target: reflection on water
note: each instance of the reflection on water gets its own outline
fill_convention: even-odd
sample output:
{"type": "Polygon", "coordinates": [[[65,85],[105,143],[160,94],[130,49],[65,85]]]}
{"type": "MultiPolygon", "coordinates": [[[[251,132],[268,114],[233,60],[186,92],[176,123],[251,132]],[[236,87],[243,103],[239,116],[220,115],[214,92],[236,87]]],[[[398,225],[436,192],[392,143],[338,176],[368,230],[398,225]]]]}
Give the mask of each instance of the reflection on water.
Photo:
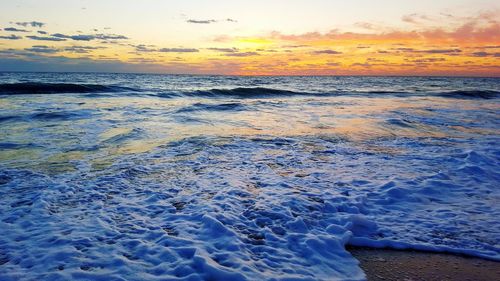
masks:
{"type": "Polygon", "coordinates": [[[462,100],[459,105],[443,98],[414,97],[410,98],[386,97],[382,98],[340,97],[253,99],[248,100],[187,98],[169,99],[150,97],[117,96],[96,98],[83,95],[46,95],[42,96],[26,96],[1,99],[2,116],[18,116],[2,120],[0,144],[4,144],[1,153],[3,161],[17,162],[17,164],[41,166],[45,165],[58,166],[57,170],[64,172],[60,167],[64,163],[71,167],[71,162],[85,158],[99,162],[101,157],[117,157],[123,154],[142,153],[173,141],[202,136],[211,137],[304,137],[319,136],[337,138],[363,143],[382,138],[457,138],[465,133],[476,136],[497,133],[493,128],[486,128],[470,117],[470,113],[495,115],[497,106],[481,100],[462,100]]]}

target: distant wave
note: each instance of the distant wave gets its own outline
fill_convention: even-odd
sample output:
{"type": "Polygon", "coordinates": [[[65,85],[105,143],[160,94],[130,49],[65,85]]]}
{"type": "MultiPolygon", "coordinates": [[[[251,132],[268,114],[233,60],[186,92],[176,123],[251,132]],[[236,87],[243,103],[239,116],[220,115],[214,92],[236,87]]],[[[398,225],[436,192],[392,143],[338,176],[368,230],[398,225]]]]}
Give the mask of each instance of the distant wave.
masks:
{"type": "Polygon", "coordinates": [[[204,97],[208,98],[213,97],[250,98],[267,98],[302,96],[362,96],[367,97],[374,96],[382,96],[386,95],[391,96],[405,97],[412,96],[436,96],[450,98],[479,98],[486,99],[495,98],[500,96],[500,92],[489,90],[467,90],[440,92],[416,92],[394,91],[372,90],[374,91],[336,91],[314,92],[306,92],[259,87],[236,87],[238,88],[226,89],[221,89],[199,90],[189,92],[163,93],[158,94],[158,96],[167,98],[178,97],[204,97]]]}
{"type": "Polygon", "coordinates": [[[240,103],[233,103],[213,104],[195,103],[195,104],[185,107],[182,108],[177,111],[179,113],[187,112],[206,111],[241,111],[246,109],[246,106],[240,103]]]}
{"type": "MultiPolygon", "coordinates": [[[[282,96],[309,95],[324,95],[321,93],[317,93],[299,92],[288,90],[274,89],[270,88],[258,87],[236,87],[238,88],[226,89],[221,89],[199,90],[174,94],[173,95],[174,96],[213,97],[223,97],[246,98],[273,97],[282,96]]],[[[169,97],[173,94],[171,94],[162,94],[162,96],[169,97]]]]}
{"type": "Polygon", "coordinates": [[[486,90],[461,90],[459,91],[454,91],[446,92],[438,94],[439,96],[455,98],[479,98],[488,99],[495,98],[500,96],[500,92],[496,91],[486,90]]]}
{"type": "Polygon", "coordinates": [[[472,99],[476,98],[485,99],[490,99],[500,97],[500,92],[491,90],[461,90],[437,92],[413,91],[399,91],[371,90],[367,91],[345,90],[335,90],[322,92],[306,91],[298,91],[279,89],[260,87],[217,88],[205,90],[181,91],[163,92],[157,89],[136,89],[127,87],[112,85],[83,84],[26,82],[24,83],[10,83],[0,84],[0,95],[52,94],[75,93],[86,93],[91,94],[104,93],[133,92],[152,93],[152,96],[156,96],[164,98],[187,97],[194,97],[215,98],[219,97],[240,98],[268,98],[302,96],[354,96],[375,97],[387,95],[400,97],[419,96],[436,96],[448,98],[461,98],[472,99]]]}
{"type": "Polygon", "coordinates": [[[125,87],[106,85],[84,84],[56,83],[24,82],[26,83],[10,83],[0,84],[0,95],[14,95],[37,94],[51,94],[74,93],[96,93],[113,92],[130,91],[134,91],[134,89],[125,87]]]}

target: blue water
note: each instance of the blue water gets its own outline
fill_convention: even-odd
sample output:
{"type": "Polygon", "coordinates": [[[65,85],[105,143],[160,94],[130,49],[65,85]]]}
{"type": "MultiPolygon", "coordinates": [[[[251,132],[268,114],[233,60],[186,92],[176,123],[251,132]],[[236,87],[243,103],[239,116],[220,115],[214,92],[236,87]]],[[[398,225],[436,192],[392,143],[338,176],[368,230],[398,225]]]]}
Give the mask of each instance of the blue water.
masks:
{"type": "Polygon", "coordinates": [[[458,253],[500,261],[500,79],[491,78],[387,77],[252,77],[116,74],[0,73],[0,280],[363,280],[365,276],[354,257],[344,248],[348,245],[415,249],[458,253]]]}

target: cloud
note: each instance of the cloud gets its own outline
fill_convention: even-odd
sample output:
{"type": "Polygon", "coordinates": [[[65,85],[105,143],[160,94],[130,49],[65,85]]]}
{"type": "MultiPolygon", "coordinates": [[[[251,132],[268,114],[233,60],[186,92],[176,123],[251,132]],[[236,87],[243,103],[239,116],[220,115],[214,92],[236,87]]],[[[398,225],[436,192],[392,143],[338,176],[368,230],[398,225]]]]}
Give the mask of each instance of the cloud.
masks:
{"type": "Polygon", "coordinates": [[[54,33],[56,34],[51,34],[51,36],[59,38],[67,39],[71,39],[77,41],[88,41],[96,39],[94,35],[67,35],[59,33],[54,33]]]}
{"type": "Polygon", "coordinates": [[[187,23],[198,24],[209,24],[216,23],[221,21],[228,22],[236,23],[238,21],[236,20],[231,18],[227,18],[223,20],[208,19],[206,20],[190,19],[186,20],[187,23]]]}
{"type": "Polygon", "coordinates": [[[152,45],[147,46],[143,44],[139,44],[141,45],[134,45],[136,46],[132,45],[134,47],[135,47],[137,52],[156,52],[157,50],[158,49],[150,48],[151,47],[155,47],[152,45]]]}
{"type": "Polygon", "coordinates": [[[321,50],[313,51],[312,53],[317,54],[321,54],[336,55],[341,54],[343,53],[338,51],[327,49],[325,50],[321,50]]]}
{"type": "Polygon", "coordinates": [[[30,32],[27,30],[23,29],[19,29],[12,27],[7,27],[9,28],[4,28],[4,31],[15,32],[30,32]]]}
{"type": "Polygon", "coordinates": [[[372,65],[366,62],[364,63],[354,63],[350,65],[355,67],[357,66],[360,67],[368,68],[372,67],[372,65]]]}
{"type": "Polygon", "coordinates": [[[300,44],[302,45],[283,45],[282,48],[297,48],[310,47],[307,45],[300,44]]]}
{"type": "Polygon", "coordinates": [[[207,50],[215,51],[217,52],[230,53],[234,53],[239,51],[238,49],[233,47],[234,48],[207,48],[207,50]]]}
{"type": "Polygon", "coordinates": [[[168,52],[175,53],[186,53],[199,52],[199,50],[194,48],[163,48],[156,50],[159,52],[163,52],[170,53],[168,52]]]}
{"type": "Polygon", "coordinates": [[[189,19],[185,22],[196,24],[208,24],[215,23],[218,21],[213,19],[205,20],[201,20],[189,19]]]}
{"type": "Polygon", "coordinates": [[[21,26],[26,27],[28,26],[41,28],[42,27],[46,24],[45,23],[36,21],[32,21],[30,22],[15,22],[15,24],[21,26]]]}
{"type": "Polygon", "coordinates": [[[500,57],[500,52],[492,53],[481,51],[479,52],[473,52],[471,55],[474,57],[500,57]]]}
{"type": "Polygon", "coordinates": [[[335,67],[343,65],[342,64],[338,62],[329,62],[325,64],[328,66],[334,66],[335,67]]]}
{"type": "Polygon", "coordinates": [[[45,31],[37,31],[37,33],[45,35],[46,34],[48,33],[45,31]]]}
{"type": "Polygon", "coordinates": [[[154,52],[173,53],[188,53],[199,52],[199,50],[195,48],[157,48],[153,45],[147,45],[142,44],[138,45],[130,45],[134,47],[135,47],[136,52],[154,52]]]}
{"type": "MultiPolygon", "coordinates": [[[[497,44],[500,40],[500,22],[495,14],[487,13],[483,13],[473,17],[463,19],[461,24],[451,23],[454,27],[448,28],[431,26],[422,28],[415,30],[400,30],[392,28],[380,28],[375,32],[362,33],[352,32],[342,32],[336,29],[330,31],[325,33],[313,32],[298,34],[286,34],[276,31],[271,32],[268,37],[277,40],[290,41],[295,43],[326,42],[330,42],[362,40],[368,40],[374,42],[385,42],[389,41],[396,42],[416,42],[437,43],[448,42],[449,44],[456,43],[497,44]]],[[[443,26],[448,26],[450,23],[443,23],[443,26]]]]}
{"type": "Polygon", "coordinates": [[[371,23],[367,22],[358,22],[354,24],[354,26],[362,28],[368,30],[375,30],[379,28],[376,24],[371,23]]]}
{"type": "Polygon", "coordinates": [[[104,49],[106,49],[106,47],[98,46],[69,46],[71,47],[66,47],[62,49],[65,51],[75,53],[80,53],[80,54],[84,53],[88,53],[93,50],[104,49]]]}
{"type": "Polygon", "coordinates": [[[50,54],[59,52],[59,50],[55,48],[46,46],[44,45],[36,45],[29,48],[25,48],[24,50],[31,52],[39,53],[43,53],[50,54]]]}
{"type": "Polygon", "coordinates": [[[119,40],[130,39],[127,37],[122,35],[108,34],[89,34],[71,35],[67,35],[59,33],[55,33],[55,34],[50,35],[54,37],[66,39],[70,39],[76,41],[81,41],[102,40],[119,40]]]}
{"type": "Polygon", "coordinates": [[[95,35],[97,39],[108,40],[125,40],[129,39],[129,38],[123,35],[109,34],[97,34],[95,35]]]}
{"type": "Polygon", "coordinates": [[[412,61],[412,62],[417,63],[425,63],[442,62],[447,60],[444,58],[424,58],[422,59],[417,59],[412,61]]]}
{"type": "Polygon", "coordinates": [[[226,53],[225,56],[238,57],[244,57],[255,56],[259,56],[260,54],[256,52],[242,52],[240,53],[226,53]]]}
{"type": "Polygon", "coordinates": [[[18,40],[23,38],[22,36],[12,35],[14,34],[7,36],[0,36],[0,39],[9,40],[18,40]]]}
{"type": "Polygon", "coordinates": [[[391,48],[391,50],[400,52],[409,53],[416,53],[435,54],[446,54],[450,55],[457,54],[462,52],[462,50],[455,48],[449,49],[451,48],[439,49],[426,49],[422,50],[413,48],[401,47],[399,48],[391,48]]]}
{"type": "Polygon", "coordinates": [[[33,40],[42,41],[66,41],[67,39],[55,37],[41,36],[32,35],[30,36],[25,36],[28,38],[33,40]]]}
{"type": "Polygon", "coordinates": [[[454,54],[463,52],[459,49],[432,49],[428,50],[420,50],[414,51],[418,53],[436,54],[454,54]]]}
{"type": "Polygon", "coordinates": [[[420,14],[414,13],[412,14],[405,15],[400,19],[404,22],[414,24],[419,24],[423,21],[426,21],[431,20],[428,16],[420,14]]]}

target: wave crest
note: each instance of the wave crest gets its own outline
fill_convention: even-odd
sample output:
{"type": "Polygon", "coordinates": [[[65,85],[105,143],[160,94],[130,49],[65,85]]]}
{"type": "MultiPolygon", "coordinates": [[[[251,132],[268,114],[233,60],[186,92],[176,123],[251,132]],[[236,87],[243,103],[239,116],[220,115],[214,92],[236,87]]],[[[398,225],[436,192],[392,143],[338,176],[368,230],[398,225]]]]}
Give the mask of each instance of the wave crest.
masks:
{"type": "Polygon", "coordinates": [[[98,93],[111,92],[134,91],[134,89],[126,87],[107,85],[85,84],[59,83],[51,83],[29,82],[25,82],[21,83],[10,83],[0,84],[0,95],[12,95],[35,94],[51,94],[74,93],[98,93]]]}

